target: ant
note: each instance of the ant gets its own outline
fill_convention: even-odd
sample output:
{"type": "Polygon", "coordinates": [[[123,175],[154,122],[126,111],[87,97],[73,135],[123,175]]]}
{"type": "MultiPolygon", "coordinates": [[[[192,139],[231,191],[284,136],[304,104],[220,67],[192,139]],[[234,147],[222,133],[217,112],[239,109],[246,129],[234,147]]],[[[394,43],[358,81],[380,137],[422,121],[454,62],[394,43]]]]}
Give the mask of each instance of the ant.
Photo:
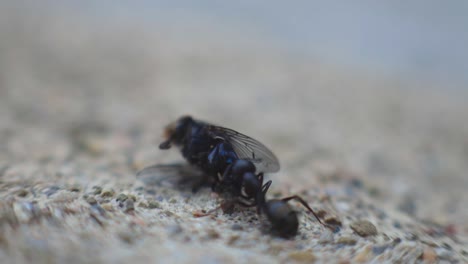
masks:
{"type": "Polygon", "coordinates": [[[324,224],[310,207],[300,196],[296,195],[280,199],[276,199],[266,200],[265,196],[272,182],[271,180],[263,184],[263,173],[255,174],[255,165],[249,161],[240,159],[233,162],[226,170],[219,184],[215,187],[215,191],[223,194],[228,199],[221,206],[203,214],[197,214],[196,217],[207,216],[214,212],[220,208],[231,208],[235,203],[245,207],[257,207],[257,213],[260,215],[264,213],[271,224],[271,232],[279,236],[286,238],[296,236],[299,223],[297,213],[287,204],[291,200],[297,200],[312,213],[319,223],[326,227],[331,228],[331,226],[324,224]]]}

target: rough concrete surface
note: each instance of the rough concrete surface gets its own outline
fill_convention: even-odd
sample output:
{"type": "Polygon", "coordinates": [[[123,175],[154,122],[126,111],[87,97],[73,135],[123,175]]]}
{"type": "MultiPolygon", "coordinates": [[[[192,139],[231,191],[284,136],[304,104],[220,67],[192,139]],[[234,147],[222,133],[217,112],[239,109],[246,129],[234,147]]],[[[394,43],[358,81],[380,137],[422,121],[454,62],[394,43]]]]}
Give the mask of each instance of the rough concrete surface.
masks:
{"type": "Polygon", "coordinates": [[[97,25],[68,17],[31,16],[30,20],[15,16],[15,12],[6,12],[10,23],[1,23],[0,36],[0,224],[0,259],[5,263],[280,263],[290,262],[317,263],[383,262],[466,263],[468,259],[468,177],[468,133],[466,96],[440,89],[422,81],[410,81],[358,69],[330,65],[313,59],[298,59],[255,41],[205,33],[187,40],[164,29],[147,31],[136,25],[97,25]],[[341,228],[336,234],[323,227],[297,203],[291,202],[300,216],[299,234],[293,239],[277,238],[269,234],[266,220],[258,217],[254,209],[237,208],[231,216],[219,213],[197,219],[192,213],[215,208],[221,202],[206,187],[193,194],[189,187],[178,184],[175,176],[159,181],[165,175],[148,175],[137,179],[136,172],[150,165],[184,162],[177,150],[162,151],[157,148],[164,125],[187,112],[198,118],[235,129],[263,142],[275,152],[282,166],[280,172],[266,176],[273,181],[268,198],[299,194],[327,221],[341,221],[341,228]]]}

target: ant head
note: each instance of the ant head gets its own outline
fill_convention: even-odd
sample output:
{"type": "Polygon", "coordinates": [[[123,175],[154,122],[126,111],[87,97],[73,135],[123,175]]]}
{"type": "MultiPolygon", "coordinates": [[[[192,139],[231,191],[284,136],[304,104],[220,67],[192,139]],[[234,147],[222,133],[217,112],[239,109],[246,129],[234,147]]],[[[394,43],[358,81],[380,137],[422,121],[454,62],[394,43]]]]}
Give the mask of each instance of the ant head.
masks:
{"type": "Polygon", "coordinates": [[[159,146],[160,149],[168,149],[171,147],[171,143],[174,142],[176,145],[181,143],[183,139],[186,134],[187,130],[190,126],[193,121],[193,117],[186,115],[188,116],[183,116],[176,121],[171,123],[167,125],[164,131],[164,135],[163,135],[166,140],[162,143],[159,146]]]}
{"type": "Polygon", "coordinates": [[[297,215],[288,204],[287,202],[280,200],[273,199],[266,202],[265,206],[263,210],[270,222],[272,227],[272,233],[281,237],[287,238],[295,236],[297,233],[299,224],[297,215]]]}

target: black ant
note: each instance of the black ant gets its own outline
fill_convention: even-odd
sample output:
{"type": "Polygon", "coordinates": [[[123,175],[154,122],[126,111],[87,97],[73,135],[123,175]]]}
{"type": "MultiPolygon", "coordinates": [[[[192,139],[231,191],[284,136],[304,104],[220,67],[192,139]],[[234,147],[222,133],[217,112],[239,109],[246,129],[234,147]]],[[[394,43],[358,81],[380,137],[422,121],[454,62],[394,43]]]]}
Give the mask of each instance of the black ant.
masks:
{"type": "Polygon", "coordinates": [[[220,182],[216,187],[215,192],[221,193],[225,197],[227,197],[225,202],[219,207],[204,214],[199,214],[196,216],[206,216],[221,208],[230,208],[236,204],[246,207],[257,207],[257,213],[260,215],[264,213],[271,224],[271,232],[282,237],[292,237],[297,234],[299,222],[296,212],[289,206],[288,201],[293,200],[297,200],[312,213],[319,223],[326,227],[332,228],[322,222],[317,215],[301,197],[296,195],[280,199],[276,199],[266,200],[265,196],[272,182],[271,180],[263,184],[263,173],[255,174],[256,169],[252,162],[244,160],[237,160],[226,169],[220,182]]]}

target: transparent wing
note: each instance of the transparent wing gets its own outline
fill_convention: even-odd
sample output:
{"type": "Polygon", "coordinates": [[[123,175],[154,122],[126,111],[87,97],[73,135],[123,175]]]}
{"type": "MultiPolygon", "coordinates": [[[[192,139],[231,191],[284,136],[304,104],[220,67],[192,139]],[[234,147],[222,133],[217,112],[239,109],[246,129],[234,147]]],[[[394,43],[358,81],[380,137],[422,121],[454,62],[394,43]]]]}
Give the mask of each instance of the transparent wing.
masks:
{"type": "Polygon", "coordinates": [[[255,164],[257,168],[257,172],[275,172],[279,171],[280,167],[279,162],[276,156],[264,145],[258,141],[234,130],[226,128],[213,125],[208,125],[207,130],[215,137],[219,137],[230,143],[235,151],[239,158],[249,160],[255,164]]]}
{"type": "Polygon", "coordinates": [[[203,177],[201,172],[195,168],[187,164],[183,163],[175,163],[173,164],[156,164],[145,168],[136,173],[136,178],[148,185],[158,186],[167,185],[178,185],[182,184],[189,179],[194,179],[203,177]]]}

